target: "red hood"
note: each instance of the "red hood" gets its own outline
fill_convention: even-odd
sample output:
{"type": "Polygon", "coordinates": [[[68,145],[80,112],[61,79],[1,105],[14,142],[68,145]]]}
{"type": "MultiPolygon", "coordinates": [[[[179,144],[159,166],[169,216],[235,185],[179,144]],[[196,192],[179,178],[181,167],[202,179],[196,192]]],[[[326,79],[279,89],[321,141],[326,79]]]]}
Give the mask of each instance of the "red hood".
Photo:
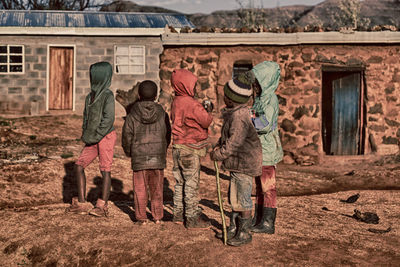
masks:
{"type": "Polygon", "coordinates": [[[187,95],[193,97],[194,95],[194,89],[197,81],[197,77],[191,72],[185,69],[177,69],[179,70],[174,70],[171,76],[171,84],[174,89],[175,93],[175,95],[179,96],[183,96],[187,95]]]}

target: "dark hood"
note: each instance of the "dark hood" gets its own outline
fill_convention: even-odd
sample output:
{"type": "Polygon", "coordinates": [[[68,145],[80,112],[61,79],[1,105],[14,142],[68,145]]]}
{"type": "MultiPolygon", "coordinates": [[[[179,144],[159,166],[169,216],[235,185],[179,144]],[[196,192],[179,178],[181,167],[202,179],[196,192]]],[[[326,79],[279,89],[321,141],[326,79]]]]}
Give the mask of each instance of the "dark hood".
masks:
{"type": "Polygon", "coordinates": [[[94,94],[94,101],[92,102],[95,102],[100,94],[101,94],[110,87],[111,83],[112,75],[112,67],[110,63],[106,62],[99,62],[90,66],[90,75],[91,93],[94,94]]]}
{"type": "Polygon", "coordinates": [[[138,101],[133,105],[131,113],[135,119],[135,120],[139,121],[144,124],[150,124],[156,122],[164,113],[164,111],[160,105],[152,101],[138,101]]]}

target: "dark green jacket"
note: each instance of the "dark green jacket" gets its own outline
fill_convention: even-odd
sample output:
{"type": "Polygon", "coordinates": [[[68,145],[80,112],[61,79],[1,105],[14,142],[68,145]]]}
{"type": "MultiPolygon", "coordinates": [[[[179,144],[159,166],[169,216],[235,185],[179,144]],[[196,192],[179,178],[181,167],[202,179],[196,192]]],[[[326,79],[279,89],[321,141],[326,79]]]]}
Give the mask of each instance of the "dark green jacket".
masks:
{"type": "Polygon", "coordinates": [[[109,133],[114,130],[115,108],[115,104],[113,92],[109,88],[111,84],[112,72],[112,66],[107,62],[98,62],[90,66],[90,73],[91,91],[87,96],[85,100],[85,106],[83,115],[82,136],[81,138],[84,143],[88,145],[95,144],[99,142],[109,133]]]}
{"type": "Polygon", "coordinates": [[[164,169],[166,166],[166,158],[167,148],[170,143],[171,137],[171,128],[168,115],[160,105],[152,101],[138,101],[133,106],[130,113],[126,117],[122,133],[122,146],[127,156],[131,157],[132,168],[134,171],[150,169],[164,169]]]}

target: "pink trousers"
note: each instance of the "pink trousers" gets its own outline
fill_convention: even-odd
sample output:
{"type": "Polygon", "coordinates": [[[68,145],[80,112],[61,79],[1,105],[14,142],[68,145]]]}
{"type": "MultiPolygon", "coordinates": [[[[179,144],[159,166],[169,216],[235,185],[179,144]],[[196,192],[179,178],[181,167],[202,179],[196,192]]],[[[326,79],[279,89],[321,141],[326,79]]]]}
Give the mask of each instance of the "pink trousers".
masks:
{"type": "Polygon", "coordinates": [[[276,190],[276,179],[275,166],[262,166],[262,175],[255,178],[256,184],[256,201],[259,206],[267,207],[272,208],[276,208],[277,193],[276,190]]]}
{"type": "Polygon", "coordinates": [[[81,166],[85,168],[99,155],[99,163],[100,171],[110,172],[113,160],[114,151],[114,147],[116,142],[117,136],[115,131],[113,131],[108,134],[98,143],[90,146],[86,145],[83,149],[78,159],[77,158],[76,164],[81,166]]]}
{"type": "Polygon", "coordinates": [[[163,188],[164,170],[160,169],[156,169],[154,170],[151,169],[147,170],[133,171],[134,202],[136,219],[139,221],[147,220],[146,209],[148,201],[148,196],[147,192],[149,191],[151,203],[151,210],[152,216],[154,220],[161,220],[163,216],[163,188]]]}

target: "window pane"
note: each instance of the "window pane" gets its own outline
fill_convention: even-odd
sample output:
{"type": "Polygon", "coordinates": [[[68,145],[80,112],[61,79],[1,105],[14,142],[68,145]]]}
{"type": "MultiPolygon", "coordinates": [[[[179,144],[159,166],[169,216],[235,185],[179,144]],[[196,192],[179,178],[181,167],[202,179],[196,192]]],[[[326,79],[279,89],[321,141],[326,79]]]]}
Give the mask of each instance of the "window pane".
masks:
{"type": "Polygon", "coordinates": [[[22,72],[22,65],[10,65],[10,72],[22,72]]]}
{"type": "Polygon", "coordinates": [[[22,54],[22,47],[20,46],[10,46],[10,53],[15,53],[22,54]]]}
{"type": "Polygon", "coordinates": [[[130,66],[129,71],[130,69],[130,73],[135,74],[137,74],[144,73],[143,66],[137,65],[139,66],[130,66]]]}
{"type": "Polygon", "coordinates": [[[129,70],[128,66],[124,65],[120,66],[122,65],[117,65],[116,70],[117,73],[126,74],[127,74],[129,70]]]}
{"type": "Polygon", "coordinates": [[[144,61],[143,63],[144,60],[142,56],[131,56],[129,59],[129,63],[132,64],[139,64],[143,65],[144,61]]]}
{"type": "Polygon", "coordinates": [[[116,64],[120,65],[123,64],[127,65],[128,63],[128,57],[126,56],[116,56],[116,64]]]}
{"type": "Polygon", "coordinates": [[[7,56],[0,56],[0,63],[7,63],[7,56]]]}
{"type": "Polygon", "coordinates": [[[128,47],[126,46],[117,46],[116,49],[116,54],[121,55],[128,55],[129,51],[128,47]]]}
{"type": "Polygon", "coordinates": [[[2,54],[7,53],[7,46],[0,46],[0,53],[4,53],[2,54]]]}
{"type": "Polygon", "coordinates": [[[10,63],[22,63],[22,56],[10,56],[10,63]]]}
{"type": "Polygon", "coordinates": [[[141,55],[145,54],[143,53],[144,47],[137,47],[133,46],[133,48],[131,45],[130,50],[130,55],[141,55]]]}
{"type": "Polygon", "coordinates": [[[0,72],[7,72],[7,65],[0,65],[0,72]]]}

